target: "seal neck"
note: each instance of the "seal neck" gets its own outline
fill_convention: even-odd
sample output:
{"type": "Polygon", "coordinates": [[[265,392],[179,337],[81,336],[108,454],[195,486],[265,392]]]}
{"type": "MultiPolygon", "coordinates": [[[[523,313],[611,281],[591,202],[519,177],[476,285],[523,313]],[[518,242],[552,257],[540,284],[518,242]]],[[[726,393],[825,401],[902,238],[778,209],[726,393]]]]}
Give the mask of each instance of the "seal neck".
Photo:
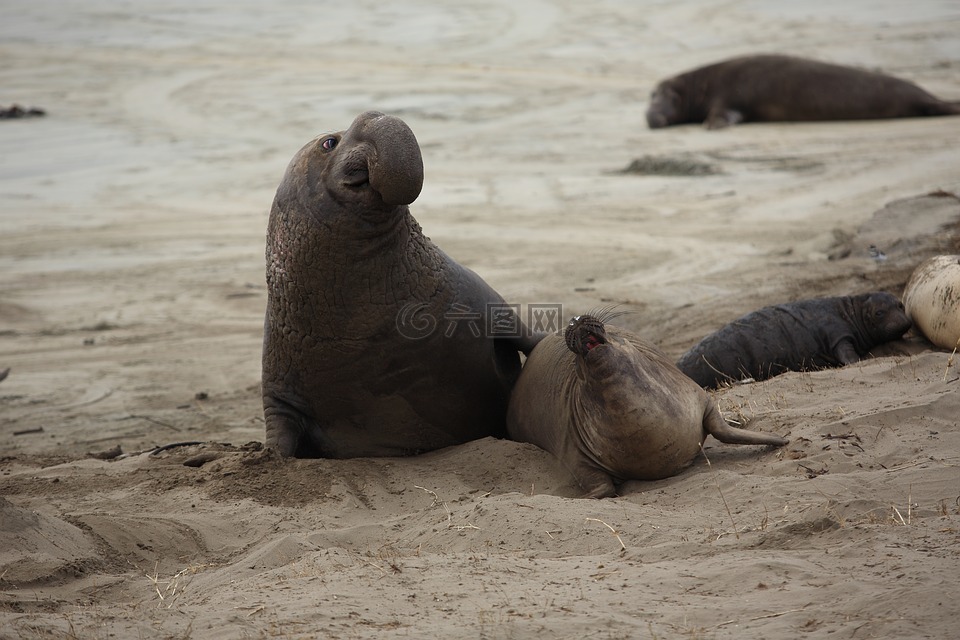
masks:
{"type": "Polygon", "coordinates": [[[444,269],[443,256],[423,235],[419,225],[404,206],[396,220],[375,226],[351,225],[349,229],[327,224],[305,216],[290,218],[275,210],[269,223],[266,256],[269,313],[284,317],[287,328],[315,339],[330,337],[361,339],[394,329],[396,310],[406,299],[427,300],[438,294],[440,277],[444,269]],[[287,312],[295,307],[302,311],[294,314],[287,312]]]}

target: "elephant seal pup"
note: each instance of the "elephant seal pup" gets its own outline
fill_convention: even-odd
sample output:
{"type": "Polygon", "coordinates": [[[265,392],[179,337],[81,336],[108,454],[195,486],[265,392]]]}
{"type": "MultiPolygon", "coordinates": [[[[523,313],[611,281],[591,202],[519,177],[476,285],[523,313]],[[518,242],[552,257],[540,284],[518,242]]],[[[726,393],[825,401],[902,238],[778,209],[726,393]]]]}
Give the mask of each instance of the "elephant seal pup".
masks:
{"type": "Polygon", "coordinates": [[[727,443],[783,446],[789,441],[775,435],[747,431],[729,426],[708,394],[685,376],[659,350],[629,332],[605,323],[597,316],[585,315],[573,318],[562,337],[548,334],[536,347],[526,361],[510,402],[507,431],[512,439],[532,443],[553,454],[570,471],[588,497],[602,498],[615,495],[615,482],[627,480],[656,480],[677,474],[695,459],[707,434],[727,443]]]}
{"type": "Polygon", "coordinates": [[[704,123],[709,130],[744,122],[852,120],[951,115],[960,114],[960,103],[940,100],[911,82],[876,72],[783,55],[752,55],[728,60],[695,69],[662,81],[654,88],[646,115],[648,126],[652,129],[687,123],[704,123]]]}
{"type": "Polygon", "coordinates": [[[960,348],[960,255],[940,255],[929,259],[915,269],[905,287],[903,298],[906,313],[916,327],[930,342],[941,348],[951,350],[960,348]]]}
{"type": "Polygon", "coordinates": [[[789,371],[799,371],[855,364],[874,347],[899,338],[911,327],[902,303],[893,295],[883,292],[873,292],[852,296],[813,299],[765,307],[743,316],[704,338],[677,361],[678,368],[704,388],[715,388],[723,384],[749,378],[761,380],[789,371]]]}
{"type": "Polygon", "coordinates": [[[402,120],[375,112],[360,114],[345,132],[320,135],[295,154],[278,189],[268,223],[266,255],[267,304],[262,361],[262,388],[267,446],[286,456],[336,458],[405,455],[436,449],[487,436],[504,436],[508,396],[521,368],[518,350],[531,350],[536,341],[498,294],[473,272],[455,262],[425,237],[407,207],[420,193],[423,177],[422,156],[415,136],[402,120]]]}

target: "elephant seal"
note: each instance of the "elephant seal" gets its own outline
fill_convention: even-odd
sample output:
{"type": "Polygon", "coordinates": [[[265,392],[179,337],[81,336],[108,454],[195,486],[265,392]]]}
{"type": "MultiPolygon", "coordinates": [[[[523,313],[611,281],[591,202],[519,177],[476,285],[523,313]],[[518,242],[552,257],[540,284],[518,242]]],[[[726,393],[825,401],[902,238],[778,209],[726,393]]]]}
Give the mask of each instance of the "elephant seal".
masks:
{"type": "Polygon", "coordinates": [[[951,350],[960,348],[960,255],[941,255],[928,259],[914,270],[905,287],[903,298],[906,313],[920,332],[931,342],[938,347],[951,350]]]}
{"type": "Polygon", "coordinates": [[[753,55],[735,58],[695,69],[664,80],[654,88],[646,115],[648,126],[652,129],[687,123],[704,123],[709,130],[744,122],[852,120],[951,115],[960,114],[960,102],[949,102],[938,99],[913,83],[877,72],[782,55],[753,55]]]}
{"type": "Polygon", "coordinates": [[[602,498],[615,495],[615,482],[631,479],[652,480],[673,476],[692,463],[708,434],[725,443],[781,446],[789,442],[780,436],[743,430],[728,425],[707,393],[679,371],[662,352],[628,331],[607,324],[598,315],[575,316],[567,327],[563,338],[553,333],[544,338],[527,358],[511,399],[508,414],[508,433],[512,439],[532,443],[553,454],[575,478],[588,497],[602,498]]]}
{"type": "Polygon", "coordinates": [[[322,135],[307,143],[292,159],[277,190],[268,223],[266,252],[268,297],[262,357],[262,391],[267,445],[285,456],[339,458],[414,454],[488,436],[504,436],[508,397],[520,369],[519,350],[529,352],[536,341],[502,297],[472,271],[456,263],[426,237],[406,206],[420,195],[423,177],[422,157],[415,135],[402,120],[373,111],[360,114],[346,131],[322,135]]]}
{"type": "Polygon", "coordinates": [[[894,296],[885,292],[874,292],[851,296],[812,299],[765,307],[745,315],[704,338],[677,361],[678,368],[704,388],[716,388],[722,384],[749,378],[761,380],[789,371],[800,371],[839,366],[856,363],[874,347],[899,338],[911,327],[902,303],[894,296]]]}

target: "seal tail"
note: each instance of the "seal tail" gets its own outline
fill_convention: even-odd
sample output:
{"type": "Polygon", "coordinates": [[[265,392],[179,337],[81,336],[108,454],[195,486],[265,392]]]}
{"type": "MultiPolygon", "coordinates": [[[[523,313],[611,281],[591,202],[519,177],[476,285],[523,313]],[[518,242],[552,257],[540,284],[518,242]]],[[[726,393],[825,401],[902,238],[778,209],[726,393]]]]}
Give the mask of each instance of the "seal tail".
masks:
{"type": "Polygon", "coordinates": [[[749,444],[782,446],[788,444],[788,440],[773,434],[750,431],[731,426],[723,419],[715,403],[711,402],[704,417],[704,427],[707,432],[721,442],[732,444],[749,444]]]}

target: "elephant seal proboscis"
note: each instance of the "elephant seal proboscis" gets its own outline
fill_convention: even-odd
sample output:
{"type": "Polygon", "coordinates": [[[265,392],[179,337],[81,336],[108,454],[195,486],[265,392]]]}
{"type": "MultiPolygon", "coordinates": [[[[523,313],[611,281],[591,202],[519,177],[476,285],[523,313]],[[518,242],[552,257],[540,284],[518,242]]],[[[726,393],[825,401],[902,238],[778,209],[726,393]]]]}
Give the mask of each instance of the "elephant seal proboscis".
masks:
{"type": "Polygon", "coordinates": [[[360,114],[346,131],[322,135],[307,143],[292,159],[276,194],[268,224],[266,253],[268,294],[262,362],[262,388],[267,446],[286,456],[334,458],[405,455],[436,449],[487,436],[504,436],[508,395],[520,371],[520,351],[530,351],[536,341],[500,295],[472,271],[456,263],[426,237],[406,206],[419,196],[424,178],[421,151],[413,132],[402,120],[373,111],[360,114]]]}
{"type": "Polygon", "coordinates": [[[922,263],[914,270],[905,287],[903,297],[906,314],[923,335],[936,346],[949,350],[960,349],[960,255],[939,255],[931,258],[922,263]]]}
{"type": "Polygon", "coordinates": [[[782,446],[789,441],[773,434],[748,431],[727,425],[709,394],[680,372],[664,354],[640,338],[593,315],[581,315],[571,321],[562,338],[554,333],[544,338],[527,358],[511,399],[508,414],[508,433],[512,439],[532,443],[553,454],[572,475],[589,497],[601,498],[616,495],[615,483],[626,480],[654,480],[676,475],[697,457],[707,433],[726,443],[782,446]]]}
{"type": "Polygon", "coordinates": [[[857,362],[878,345],[900,338],[911,326],[903,305],[894,295],[884,292],[872,292],[859,295],[811,299],[765,307],[747,314],[705,337],[677,360],[678,368],[703,387],[710,388],[745,379],[762,380],[790,371],[801,371],[841,366],[857,362]]]}
{"type": "Polygon", "coordinates": [[[941,100],[910,82],[877,72],[784,55],[750,55],[707,65],[663,80],[654,88],[646,115],[648,126],[652,129],[687,123],[704,123],[707,128],[715,129],[743,122],[851,120],[950,115],[960,114],[960,103],[941,100]]]}

